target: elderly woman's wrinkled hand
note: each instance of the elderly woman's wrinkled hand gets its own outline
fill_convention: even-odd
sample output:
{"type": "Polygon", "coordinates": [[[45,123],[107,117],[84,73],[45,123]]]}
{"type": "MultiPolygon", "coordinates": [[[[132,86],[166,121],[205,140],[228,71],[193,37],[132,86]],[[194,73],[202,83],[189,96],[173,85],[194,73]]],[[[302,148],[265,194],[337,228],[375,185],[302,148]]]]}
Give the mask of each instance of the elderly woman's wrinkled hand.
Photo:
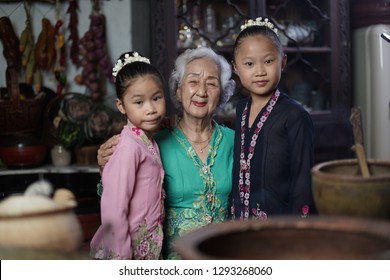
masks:
{"type": "Polygon", "coordinates": [[[101,171],[103,170],[105,165],[108,161],[110,157],[113,153],[115,149],[115,148],[119,141],[120,135],[118,134],[119,135],[115,135],[110,138],[104,143],[101,145],[97,153],[97,161],[101,171]]]}

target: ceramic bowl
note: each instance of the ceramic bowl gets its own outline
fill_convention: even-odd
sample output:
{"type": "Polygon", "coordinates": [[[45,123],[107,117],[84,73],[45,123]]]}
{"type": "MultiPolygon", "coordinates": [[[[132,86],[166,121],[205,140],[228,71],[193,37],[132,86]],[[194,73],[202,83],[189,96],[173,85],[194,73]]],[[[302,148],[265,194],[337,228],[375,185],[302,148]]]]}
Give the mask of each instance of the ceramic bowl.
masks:
{"type": "Polygon", "coordinates": [[[35,133],[13,133],[15,134],[2,135],[0,138],[0,159],[6,166],[10,168],[39,166],[45,161],[47,154],[47,149],[46,145],[42,142],[41,137],[35,133]]]}
{"type": "Polygon", "coordinates": [[[47,148],[45,144],[38,144],[40,145],[26,146],[0,147],[0,158],[5,165],[10,168],[21,167],[26,167],[39,166],[45,161],[47,153],[47,148]]]}

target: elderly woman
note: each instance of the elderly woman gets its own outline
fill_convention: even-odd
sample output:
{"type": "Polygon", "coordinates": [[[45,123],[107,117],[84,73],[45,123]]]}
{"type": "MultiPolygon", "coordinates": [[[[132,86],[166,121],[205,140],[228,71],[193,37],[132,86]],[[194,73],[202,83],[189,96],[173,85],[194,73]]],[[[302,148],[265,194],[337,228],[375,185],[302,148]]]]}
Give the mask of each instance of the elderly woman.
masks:
{"type": "MultiPolygon", "coordinates": [[[[159,146],[165,174],[164,186],[166,193],[165,207],[166,211],[164,226],[164,245],[163,252],[164,258],[171,259],[179,258],[174,249],[174,240],[190,230],[204,226],[210,223],[223,221],[227,218],[228,210],[228,199],[232,186],[232,170],[234,135],[234,130],[221,126],[213,120],[213,116],[228,100],[233,93],[235,84],[231,77],[232,72],[230,64],[221,56],[216,54],[211,48],[204,48],[190,49],[181,54],[176,60],[174,69],[169,82],[172,101],[178,111],[178,119],[173,128],[160,131],[155,138],[159,146]]],[[[98,161],[100,166],[104,166],[117,141],[114,137],[101,146],[98,153],[98,161]]]]}

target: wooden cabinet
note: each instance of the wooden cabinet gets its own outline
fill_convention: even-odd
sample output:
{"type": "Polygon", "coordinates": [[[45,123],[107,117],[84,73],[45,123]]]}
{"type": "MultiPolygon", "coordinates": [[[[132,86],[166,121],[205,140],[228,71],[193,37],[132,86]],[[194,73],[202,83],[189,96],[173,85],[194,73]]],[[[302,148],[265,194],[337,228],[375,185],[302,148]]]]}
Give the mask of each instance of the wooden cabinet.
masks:
{"type": "MultiPolygon", "coordinates": [[[[152,36],[152,62],[161,69],[167,80],[173,67],[174,60],[178,54],[186,48],[202,45],[210,46],[229,60],[232,58],[232,45],[242,23],[248,18],[267,17],[277,26],[288,57],[288,64],[283,74],[280,88],[294,98],[301,102],[311,113],[315,126],[315,153],[316,162],[350,157],[354,156],[351,150],[353,139],[349,119],[351,104],[350,38],[349,25],[349,0],[252,0],[230,1],[226,0],[210,1],[204,0],[192,1],[188,0],[166,1],[151,0],[152,36]]],[[[228,121],[227,125],[233,125],[231,116],[220,116],[220,121],[228,121]]],[[[237,95],[242,94],[242,90],[237,90],[237,95]]],[[[234,95],[233,100],[240,97],[234,95]]]]}

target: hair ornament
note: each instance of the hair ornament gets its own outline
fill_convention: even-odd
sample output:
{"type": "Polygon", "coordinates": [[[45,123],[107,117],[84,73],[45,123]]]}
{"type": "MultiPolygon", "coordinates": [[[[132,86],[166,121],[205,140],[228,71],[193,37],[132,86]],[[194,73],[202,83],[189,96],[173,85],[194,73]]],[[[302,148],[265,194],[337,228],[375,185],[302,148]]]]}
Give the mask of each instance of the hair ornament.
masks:
{"type": "Polygon", "coordinates": [[[136,52],[134,52],[131,56],[127,53],[126,53],[124,58],[122,59],[118,59],[113,69],[113,71],[112,75],[115,77],[116,77],[118,73],[125,65],[136,62],[143,62],[149,64],[150,64],[150,60],[148,58],[144,57],[143,57],[136,52]]]}
{"type": "Polygon", "coordinates": [[[245,24],[241,25],[241,31],[242,31],[247,28],[253,26],[264,26],[270,29],[278,35],[278,30],[274,25],[274,24],[270,22],[268,18],[265,18],[259,17],[254,20],[252,19],[247,20],[245,24]]]}

